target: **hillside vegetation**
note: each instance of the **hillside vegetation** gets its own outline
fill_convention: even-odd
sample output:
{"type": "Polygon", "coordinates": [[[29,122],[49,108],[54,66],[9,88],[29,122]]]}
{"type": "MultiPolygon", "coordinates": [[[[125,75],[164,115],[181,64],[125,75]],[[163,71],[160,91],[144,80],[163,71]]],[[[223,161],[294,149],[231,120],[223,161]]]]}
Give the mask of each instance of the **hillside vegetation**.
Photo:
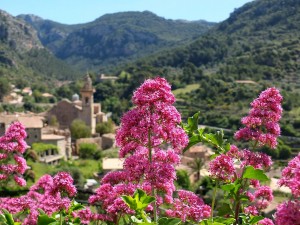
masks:
{"type": "MultiPolygon", "coordinates": [[[[121,103],[128,99],[129,94],[146,78],[157,75],[164,75],[172,84],[174,89],[181,88],[188,84],[199,84],[199,88],[190,92],[181,93],[177,95],[179,99],[177,106],[183,114],[184,118],[199,110],[202,112],[200,122],[204,124],[236,130],[240,126],[239,118],[247,113],[250,101],[267,87],[274,86],[280,89],[284,97],[283,105],[285,112],[282,122],[282,135],[300,136],[299,119],[295,112],[299,110],[300,104],[300,51],[300,2],[293,0],[257,0],[246,4],[233,12],[228,19],[217,25],[208,32],[189,44],[141,59],[124,67],[120,68],[120,78],[116,84],[107,84],[113,91],[113,95],[98,99],[103,101],[105,109],[122,113],[121,103]]],[[[99,87],[105,85],[101,83],[99,87]]]]}
{"type": "Polygon", "coordinates": [[[18,16],[31,24],[35,28],[42,43],[59,58],[64,60],[84,72],[88,69],[101,72],[114,71],[116,64],[120,65],[131,60],[148,55],[162,49],[188,42],[209,30],[215,24],[203,21],[188,22],[184,21],[168,20],[158,16],[148,11],[142,12],[127,12],[107,14],[89,23],[76,25],[66,25],[43,19],[30,15],[18,16]]]}
{"type": "Polygon", "coordinates": [[[43,81],[52,81],[56,79],[64,80],[73,78],[76,73],[65,63],[54,56],[43,46],[38,37],[36,31],[28,24],[23,21],[16,18],[3,11],[0,10],[0,76],[5,77],[14,83],[21,78],[30,82],[37,83],[43,81]]]}

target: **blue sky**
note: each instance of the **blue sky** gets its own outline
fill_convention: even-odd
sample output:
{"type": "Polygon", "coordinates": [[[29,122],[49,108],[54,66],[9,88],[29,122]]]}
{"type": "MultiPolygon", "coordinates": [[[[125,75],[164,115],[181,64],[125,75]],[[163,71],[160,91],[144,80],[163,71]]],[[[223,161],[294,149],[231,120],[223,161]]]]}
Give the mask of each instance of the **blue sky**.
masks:
{"type": "Polygon", "coordinates": [[[225,20],[234,9],[240,7],[251,0],[0,0],[0,8],[15,16],[21,14],[34,14],[46,19],[48,19],[67,24],[73,24],[89,22],[107,13],[121,12],[126,11],[141,11],[148,10],[167,19],[174,19],[197,20],[203,19],[212,22],[219,22],[225,20]]]}

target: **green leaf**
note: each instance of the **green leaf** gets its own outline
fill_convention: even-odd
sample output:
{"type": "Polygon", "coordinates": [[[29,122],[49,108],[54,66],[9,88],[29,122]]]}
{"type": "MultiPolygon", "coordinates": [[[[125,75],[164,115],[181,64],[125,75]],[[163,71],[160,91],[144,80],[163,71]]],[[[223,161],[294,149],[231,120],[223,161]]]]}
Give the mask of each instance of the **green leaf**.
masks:
{"type": "Polygon", "coordinates": [[[54,221],[56,222],[49,223],[48,225],[60,225],[58,221],[54,221]]]}
{"type": "Polygon", "coordinates": [[[129,196],[122,196],[123,201],[132,209],[136,211],[139,211],[145,209],[151,202],[155,201],[155,198],[151,196],[148,196],[143,190],[139,189],[137,189],[134,194],[133,197],[129,196]]]}
{"type": "Polygon", "coordinates": [[[177,225],[181,223],[181,220],[177,218],[169,218],[163,217],[158,220],[158,225],[177,225]]]}
{"type": "Polygon", "coordinates": [[[197,144],[202,141],[199,135],[195,134],[192,134],[191,138],[190,136],[189,138],[189,142],[187,146],[183,149],[183,152],[187,151],[189,148],[197,144]]]}
{"type": "Polygon", "coordinates": [[[240,198],[241,201],[249,201],[249,197],[246,195],[241,195],[240,198]]]}
{"type": "Polygon", "coordinates": [[[215,217],[214,220],[214,222],[218,222],[226,225],[232,225],[235,221],[235,219],[233,218],[229,218],[219,217],[215,217]]]}
{"type": "Polygon", "coordinates": [[[252,218],[251,216],[250,224],[255,224],[259,221],[265,218],[262,216],[253,216],[252,218]]]}
{"type": "Polygon", "coordinates": [[[12,214],[8,213],[4,213],[4,214],[6,221],[7,225],[14,225],[14,220],[12,214]]]}
{"type": "Polygon", "coordinates": [[[198,121],[200,113],[201,112],[198,112],[196,113],[191,117],[188,118],[188,123],[189,131],[193,132],[194,131],[198,129],[198,121]]]}
{"type": "Polygon", "coordinates": [[[81,204],[73,200],[71,208],[71,211],[74,211],[84,209],[85,207],[81,204]]]}
{"type": "Polygon", "coordinates": [[[135,216],[132,216],[130,217],[132,222],[134,223],[138,223],[139,224],[143,222],[144,221],[139,219],[135,216]]]}
{"type": "Polygon", "coordinates": [[[267,176],[264,174],[263,170],[257,169],[256,169],[252,166],[247,166],[244,172],[243,177],[243,178],[259,180],[260,181],[267,181],[269,180],[267,176]]]}
{"type": "Polygon", "coordinates": [[[229,192],[235,188],[235,184],[231,183],[232,184],[226,184],[221,186],[221,189],[225,191],[229,192]]]}
{"type": "Polygon", "coordinates": [[[38,208],[39,213],[43,215],[47,215],[46,214],[42,209],[38,208]]]}
{"type": "Polygon", "coordinates": [[[136,210],[141,210],[147,207],[151,202],[155,201],[155,198],[151,196],[148,196],[143,190],[139,189],[137,189],[134,194],[134,198],[136,202],[137,208],[136,206],[136,210]]]}
{"type": "Polygon", "coordinates": [[[137,208],[137,204],[135,200],[136,199],[134,199],[130,196],[124,196],[126,195],[122,196],[121,197],[125,203],[129,206],[130,209],[136,210],[137,208]]]}
{"type": "Polygon", "coordinates": [[[208,220],[203,220],[198,224],[201,225],[227,225],[225,224],[220,222],[208,220]]]}
{"type": "Polygon", "coordinates": [[[55,225],[51,223],[55,222],[57,221],[55,219],[50,217],[47,215],[39,215],[38,218],[37,225],[55,225]]]}
{"type": "Polygon", "coordinates": [[[218,208],[218,216],[231,215],[233,214],[233,212],[229,204],[225,203],[223,203],[221,207],[218,208]]]}

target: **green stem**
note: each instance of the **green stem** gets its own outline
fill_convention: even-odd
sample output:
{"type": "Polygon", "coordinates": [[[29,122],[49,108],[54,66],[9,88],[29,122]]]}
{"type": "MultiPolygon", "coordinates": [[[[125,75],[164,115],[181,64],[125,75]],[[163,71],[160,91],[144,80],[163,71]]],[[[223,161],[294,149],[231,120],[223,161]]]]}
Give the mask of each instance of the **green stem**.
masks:
{"type": "Polygon", "coordinates": [[[62,222],[62,212],[60,210],[60,225],[64,224],[62,222]]]}
{"type": "Polygon", "coordinates": [[[213,221],[213,215],[215,203],[216,198],[216,194],[218,186],[218,181],[216,181],[216,184],[214,188],[213,195],[212,203],[211,212],[211,221],[213,221]]]}
{"type": "MultiPolygon", "coordinates": [[[[149,157],[149,161],[151,165],[152,162],[152,152],[151,137],[151,133],[149,129],[148,134],[148,145],[149,157]]],[[[157,208],[156,201],[154,201],[153,212],[154,222],[157,223],[157,208]]],[[[154,188],[152,184],[151,185],[151,193],[154,198],[156,195],[155,189],[154,188]]]]}

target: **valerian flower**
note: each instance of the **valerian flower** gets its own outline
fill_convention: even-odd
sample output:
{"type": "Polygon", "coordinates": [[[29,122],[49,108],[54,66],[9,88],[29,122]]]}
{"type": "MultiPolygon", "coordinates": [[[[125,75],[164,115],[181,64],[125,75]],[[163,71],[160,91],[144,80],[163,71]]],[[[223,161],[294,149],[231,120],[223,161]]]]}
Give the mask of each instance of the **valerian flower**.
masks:
{"type": "Polygon", "coordinates": [[[249,113],[249,115],[241,119],[242,124],[246,126],[235,133],[235,138],[238,140],[251,140],[256,142],[260,146],[266,145],[274,149],[277,145],[277,138],[280,134],[280,127],[278,123],[281,117],[282,109],[281,105],[282,97],[278,89],[272,87],[262,92],[257,99],[254,100],[251,104],[252,108],[249,113]]]}

